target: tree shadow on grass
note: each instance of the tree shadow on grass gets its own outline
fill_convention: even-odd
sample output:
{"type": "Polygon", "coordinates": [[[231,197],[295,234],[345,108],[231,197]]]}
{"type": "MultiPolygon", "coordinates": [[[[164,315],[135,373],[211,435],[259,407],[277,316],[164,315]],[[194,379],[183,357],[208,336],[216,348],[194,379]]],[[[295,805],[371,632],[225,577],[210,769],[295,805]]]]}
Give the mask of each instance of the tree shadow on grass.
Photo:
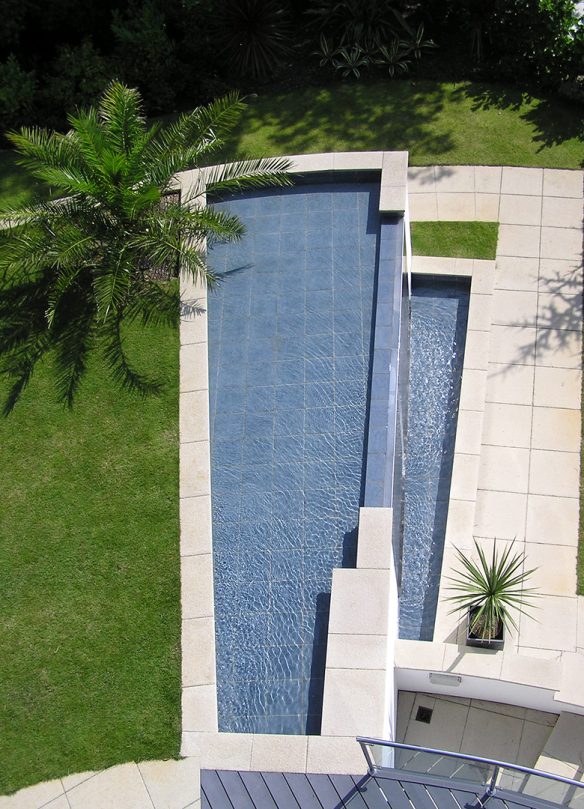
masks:
{"type": "MultiPolygon", "coordinates": [[[[478,84],[466,84],[454,91],[454,97],[461,96],[471,99],[473,112],[484,111],[492,109],[509,110],[519,113],[521,119],[532,126],[534,130],[533,140],[539,147],[537,151],[562,144],[567,141],[584,137],[584,118],[575,105],[550,97],[538,97],[529,92],[511,86],[478,84]]],[[[584,167],[584,159],[580,163],[584,167]]]]}
{"type": "Polygon", "coordinates": [[[350,83],[320,89],[310,88],[302,92],[279,97],[260,98],[251,103],[240,126],[228,145],[227,152],[241,156],[244,149],[244,136],[260,143],[268,137],[273,153],[297,153],[345,149],[349,138],[352,150],[408,150],[415,141],[418,153],[437,155],[448,153],[455,145],[450,133],[436,130],[436,121],[443,110],[450,90],[440,84],[403,81],[390,84],[366,85],[350,83]]]}

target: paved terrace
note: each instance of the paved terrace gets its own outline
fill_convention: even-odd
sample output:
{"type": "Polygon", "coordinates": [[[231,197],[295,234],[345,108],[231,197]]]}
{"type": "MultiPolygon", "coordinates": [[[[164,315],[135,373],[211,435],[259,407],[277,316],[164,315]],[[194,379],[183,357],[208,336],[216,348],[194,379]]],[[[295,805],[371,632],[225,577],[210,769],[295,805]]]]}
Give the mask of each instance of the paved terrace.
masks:
{"type": "MultiPolygon", "coordinates": [[[[467,653],[458,645],[460,624],[440,606],[434,643],[397,641],[394,657],[399,676],[425,676],[422,691],[428,691],[427,670],[481,675],[487,697],[501,700],[500,678],[520,684],[545,683],[558,712],[577,708],[584,714],[584,599],[576,597],[575,566],[578,530],[582,296],[582,171],[477,167],[440,167],[408,170],[411,220],[499,220],[501,226],[494,274],[486,263],[416,258],[413,271],[471,274],[473,328],[467,345],[444,569],[452,563],[452,546],[470,547],[472,537],[517,539],[526,550],[529,565],[540,566],[535,583],[543,593],[536,622],[523,619],[505,654],[467,653]]],[[[357,727],[354,734],[341,727],[324,737],[273,737],[217,733],[210,514],[206,317],[192,310],[181,323],[181,550],[183,599],[183,761],[128,763],[102,772],[73,775],[31,787],[0,800],[0,809],[192,809],[199,806],[199,768],[243,770],[358,773],[366,769],[353,735],[378,732],[375,727],[357,727]]],[[[385,679],[384,638],[338,634],[353,650],[353,673],[368,670],[378,684],[385,679]]],[[[583,735],[573,723],[564,743],[537,765],[571,775],[582,755],[583,735]]],[[[297,159],[304,171],[348,167],[369,158],[382,168],[381,152],[368,155],[312,156],[297,159]]],[[[381,189],[391,211],[393,197],[404,188],[389,181],[381,189]]],[[[357,697],[368,702],[378,716],[383,710],[363,687],[357,697]]],[[[204,291],[191,288],[191,298],[204,308],[204,291]]],[[[382,570],[366,570],[372,580],[382,577],[382,570]]]]}
{"type": "MultiPolygon", "coordinates": [[[[542,169],[467,167],[409,169],[409,198],[412,219],[497,219],[500,223],[496,263],[490,282],[484,273],[472,283],[468,333],[441,587],[434,642],[425,645],[399,640],[396,650],[397,669],[442,671],[483,677],[483,697],[505,701],[484,681],[547,689],[547,702],[528,705],[546,710],[583,712],[581,684],[584,680],[584,598],[576,596],[576,565],[578,537],[582,310],[582,173],[542,169]],[[541,594],[532,618],[520,615],[518,632],[510,633],[503,654],[481,653],[461,654],[465,628],[458,615],[448,615],[450,605],[444,603],[447,576],[457,564],[454,546],[470,550],[475,536],[488,548],[496,537],[502,544],[513,540],[526,555],[526,566],[538,568],[530,582],[541,594]]],[[[450,273],[465,269],[460,260],[415,258],[414,271],[450,273]]]]}

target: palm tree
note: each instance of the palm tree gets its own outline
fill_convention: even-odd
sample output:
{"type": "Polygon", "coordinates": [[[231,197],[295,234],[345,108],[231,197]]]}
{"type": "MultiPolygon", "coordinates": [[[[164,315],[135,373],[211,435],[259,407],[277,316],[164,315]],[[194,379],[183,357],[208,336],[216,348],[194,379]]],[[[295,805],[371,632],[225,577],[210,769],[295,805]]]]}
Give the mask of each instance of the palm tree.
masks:
{"type": "Polygon", "coordinates": [[[289,183],[287,162],[281,159],[248,160],[205,171],[187,198],[180,200],[165,196],[176,187],[176,172],[208,164],[237,120],[244,103],[234,94],[182,116],[166,128],[146,125],[138,92],[114,81],[104,93],[97,107],[68,117],[71,129],[65,134],[29,127],[8,135],[18,152],[20,164],[50,187],[50,200],[6,210],[0,214],[1,239],[0,262],[0,370],[11,382],[3,413],[9,414],[25,388],[38,362],[47,356],[53,360],[58,398],[71,406],[91,352],[102,352],[114,379],[125,387],[145,393],[158,391],[161,384],[134,369],[125,349],[124,326],[133,321],[177,324],[179,305],[178,284],[160,281],[161,270],[180,265],[181,271],[211,286],[214,279],[205,261],[204,238],[227,240],[240,238],[244,229],[238,218],[206,206],[204,195],[289,183]]]}

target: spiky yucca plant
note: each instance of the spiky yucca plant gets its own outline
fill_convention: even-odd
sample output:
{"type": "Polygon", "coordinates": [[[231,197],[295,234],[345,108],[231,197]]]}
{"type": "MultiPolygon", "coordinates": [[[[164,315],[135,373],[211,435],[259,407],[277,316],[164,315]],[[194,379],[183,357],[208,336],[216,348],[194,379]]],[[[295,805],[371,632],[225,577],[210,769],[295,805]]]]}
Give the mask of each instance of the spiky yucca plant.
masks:
{"type": "Polygon", "coordinates": [[[244,233],[241,222],[235,217],[205,206],[203,195],[289,183],[286,160],[262,159],[239,162],[205,172],[186,199],[160,202],[174,186],[177,172],[207,164],[236,122],[244,104],[235,94],[186,114],[165,128],[146,125],[138,92],[114,81],[106,90],[97,107],[69,116],[70,130],[65,134],[30,127],[8,135],[19,153],[19,163],[51,189],[51,201],[5,210],[0,215],[0,372],[12,382],[3,412],[10,412],[29,381],[37,363],[48,354],[54,362],[58,397],[70,406],[77,391],[91,351],[101,351],[116,381],[141,393],[156,392],[161,384],[134,369],[125,349],[123,326],[131,321],[177,323],[179,307],[178,284],[160,282],[161,269],[179,265],[183,272],[210,285],[214,281],[201,248],[204,239],[237,239],[244,233]]]}
{"type": "Polygon", "coordinates": [[[472,634],[486,640],[496,637],[501,627],[518,629],[512,613],[513,609],[526,615],[525,603],[536,597],[536,590],[532,588],[525,588],[524,585],[535,569],[524,570],[525,555],[519,551],[513,553],[513,541],[500,553],[494,540],[491,560],[488,560],[484,550],[475,539],[474,543],[479,563],[474,562],[457,547],[456,551],[463,570],[456,571],[456,576],[448,578],[452,583],[448,588],[457,592],[446,599],[457,605],[450,611],[468,610],[472,617],[469,627],[472,634]]]}

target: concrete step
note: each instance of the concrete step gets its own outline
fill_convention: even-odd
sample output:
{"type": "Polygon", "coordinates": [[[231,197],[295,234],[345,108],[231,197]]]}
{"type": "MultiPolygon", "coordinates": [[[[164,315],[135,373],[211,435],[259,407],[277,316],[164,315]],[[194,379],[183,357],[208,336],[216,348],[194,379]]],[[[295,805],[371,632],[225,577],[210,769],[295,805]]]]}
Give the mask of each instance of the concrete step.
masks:
{"type": "MultiPolygon", "coordinates": [[[[562,712],[537,761],[535,768],[542,771],[584,782],[584,716],[566,712],[562,712]]],[[[554,803],[574,805],[575,798],[581,804],[584,794],[584,786],[580,788],[535,776],[529,778],[528,793],[554,803]]]]}
{"type": "Polygon", "coordinates": [[[562,712],[537,761],[536,768],[548,772],[584,782],[584,716],[566,712],[562,712]]]}

